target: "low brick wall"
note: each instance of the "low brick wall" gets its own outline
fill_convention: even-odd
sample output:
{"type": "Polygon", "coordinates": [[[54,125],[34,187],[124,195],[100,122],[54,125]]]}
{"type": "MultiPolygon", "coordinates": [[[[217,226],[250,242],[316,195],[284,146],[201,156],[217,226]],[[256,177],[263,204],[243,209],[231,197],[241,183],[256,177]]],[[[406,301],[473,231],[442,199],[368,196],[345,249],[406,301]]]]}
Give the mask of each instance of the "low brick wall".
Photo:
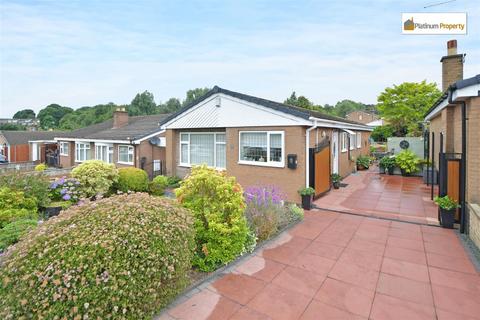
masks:
{"type": "Polygon", "coordinates": [[[469,227],[469,238],[474,242],[476,246],[480,249],[480,205],[476,204],[468,204],[469,227]]]}

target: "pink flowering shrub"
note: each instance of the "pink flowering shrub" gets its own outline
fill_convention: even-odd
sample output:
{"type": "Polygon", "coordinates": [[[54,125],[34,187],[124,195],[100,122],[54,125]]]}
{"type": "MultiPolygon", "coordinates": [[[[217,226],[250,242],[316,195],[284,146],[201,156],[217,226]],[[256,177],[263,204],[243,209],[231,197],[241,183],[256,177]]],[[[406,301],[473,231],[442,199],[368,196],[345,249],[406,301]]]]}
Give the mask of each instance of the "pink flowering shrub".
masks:
{"type": "Polygon", "coordinates": [[[157,312],[187,285],[194,245],[193,219],[190,212],[170,200],[141,193],[115,196],[69,208],[60,215],[40,225],[21,241],[8,250],[0,265],[0,319],[20,319],[24,318],[49,319],[147,319],[157,312]]]}

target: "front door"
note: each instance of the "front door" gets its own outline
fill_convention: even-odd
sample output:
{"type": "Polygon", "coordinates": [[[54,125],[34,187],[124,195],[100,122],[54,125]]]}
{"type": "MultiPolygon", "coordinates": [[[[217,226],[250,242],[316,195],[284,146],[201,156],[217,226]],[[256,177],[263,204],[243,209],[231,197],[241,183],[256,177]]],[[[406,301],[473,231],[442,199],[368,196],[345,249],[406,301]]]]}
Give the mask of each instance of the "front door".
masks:
{"type": "Polygon", "coordinates": [[[338,146],[339,140],[339,135],[338,131],[334,131],[332,135],[332,149],[331,147],[333,165],[332,168],[332,173],[338,173],[339,169],[338,171],[339,161],[338,156],[339,144],[338,146]]]}

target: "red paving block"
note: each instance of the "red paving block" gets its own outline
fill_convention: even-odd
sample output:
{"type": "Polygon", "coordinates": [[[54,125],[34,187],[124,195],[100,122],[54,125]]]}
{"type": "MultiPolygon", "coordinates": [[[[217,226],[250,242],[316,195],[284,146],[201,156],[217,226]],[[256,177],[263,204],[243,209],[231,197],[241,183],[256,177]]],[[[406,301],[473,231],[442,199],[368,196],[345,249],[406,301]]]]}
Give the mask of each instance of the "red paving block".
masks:
{"type": "Polygon", "coordinates": [[[322,275],[327,275],[335,263],[335,260],[330,259],[326,258],[316,255],[304,252],[303,252],[294,259],[291,263],[292,265],[305,270],[322,275]]]}
{"type": "Polygon", "coordinates": [[[446,287],[436,285],[432,285],[433,294],[435,302],[435,305],[444,310],[452,312],[461,314],[466,316],[479,318],[480,314],[480,308],[479,297],[468,292],[462,290],[446,287]]]}
{"type": "Polygon", "coordinates": [[[277,276],[275,278],[272,283],[289,290],[297,292],[304,295],[308,297],[313,297],[324,281],[326,276],[315,273],[311,272],[307,272],[303,269],[298,268],[294,267],[287,267],[277,276]]]}
{"type": "Polygon", "coordinates": [[[347,319],[356,320],[367,319],[332,306],[323,303],[318,301],[313,300],[309,305],[306,311],[305,311],[300,319],[303,320],[308,320],[329,319],[347,319]]]}
{"type": "Polygon", "coordinates": [[[430,281],[429,276],[428,269],[426,265],[417,264],[409,262],[392,259],[388,258],[384,258],[381,269],[381,272],[387,274],[394,275],[418,281],[426,282],[427,283],[430,281]]]}
{"type": "Polygon", "coordinates": [[[268,284],[253,300],[249,302],[248,307],[268,316],[273,319],[284,320],[298,319],[304,311],[311,300],[310,298],[296,292],[285,289],[273,284],[268,284]]]}
{"type": "Polygon", "coordinates": [[[467,316],[456,313],[451,312],[443,310],[437,308],[436,310],[437,318],[439,320],[459,320],[457,319],[466,320],[470,320],[479,319],[477,318],[467,317],[467,316]]]}
{"type": "Polygon", "coordinates": [[[205,319],[214,320],[218,319],[219,320],[227,319],[237,311],[242,306],[213,292],[205,289],[193,296],[188,300],[169,311],[168,314],[178,320],[205,319]]]}
{"type": "Polygon", "coordinates": [[[374,270],[348,263],[337,262],[333,268],[330,272],[328,276],[331,278],[346,282],[355,285],[362,287],[367,289],[374,290],[376,286],[379,274],[379,271],[374,270]]]}
{"type": "Polygon", "coordinates": [[[298,237],[293,235],[289,232],[286,232],[281,235],[273,241],[269,243],[264,247],[268,249],[269,249],[281,246],[295,247],[298,250],[302,250],[308,246],[311,242],[311,240],[303,238],[304,237],[298,237]]]}
{"type": "Polygon", "coordinates": [[[466,291],[476,295],[480,298],[480,276],[459,272],[433,267],[429,267],[429,272],[432,285],[433,284],[454,288],[466,291]]]}
{"type": "Polygon", "coordinates": [[[422,241],[423,240],[421,232],[419,228],[418,231],[414,231],[406,230],[395,228],[390,228],[389,232],[389,236],[406,239],[422,241]]]}
{"type": "Polygon", "coordinates": [[[427,252],[427,262],[429,266],[431,266],[450,270],[467,273],[473,274],[477,275],[477,272],[471,262],[468,258],[461,258],[445,256],[427,252]]]}
{"type": "Polygon", "coordinates": [[[271,320],[271,318],[266,315],[260,313],[247,307],[243,307],[235,313],[229,320],[247,320],[245,319],[252,320],[271,320]]]}
{"type": "Polygon", "coordinates": [[[393,246],[408,249],[420,251],[424,252],[424,246],[423,241],[417,240],[399,238],[390,236],[387,241],[387,244],[393,246]]]}
{"type": "Polygon", "coordinates": [[[374,242],[356,238],[353,238],[350,242],[347,247],[351,249],[362,251],[365,251],[372,254],[379,255],[383,255],[385,249],[385,245],[374,242]]]}
{"type": "Polygon", "coordinates": [[[377,293],[375,296],[370,317],[370,319],[377,320],[383,320],[387,319],[392,320],[428,320],[435,320],[436,318],[433,306],[414,303],[393,297],[377,293]]]}
{"type": "Polygon", "coordinates": [[[378,284],[376,291],[380,293],[401,299],[425,305],[433,305],[433,298],[430,284],[428,283],[412,280],[405,278],[382,273],[380,273],[378,284]]]}
{"type": "Polygon", "coordinates": [[[374,291],[355,286],[350,284],[333,279],[327,278],[322,286],[315,296],[315,299],[327,304],[349,312],[355,314],[368,318],[373,300],[374,296],[374,291]]]}
{"type": "Polygon", "coordinates": [[[344,249],[344,247],[313,241],[304,251],[304,252],[313,254],[324,257],[326,258],[335,260],[339,258],[341,254],[344,249]]]}
{"type": "Polygon", "coordinates": [[[458,240],[450,240],[452,241],[430,242],[425,242],[425,251],[428,253],[434,253],[453,257],[466,258],[467,256],[463,247],[458,240]]]}
{"type": "Polygon", "coordinates": [[[296,257],[296,256],[300,254],[300,250],[294,247],[284,246],[280,246],[272,249],[267,249],[263,250],[261,254],[265,258],[269,259],[285,264],[291,264],[292,262],[296,257]]]}
{"type": "Polygon", "coordinates": [[[378,255],[365,251],[361,251],[353,249],[347,247],[344,251],[340,257],[339,262],[350,264],[355,264],[359,266],[378,271],[380,270],[382,262],[382,256],[378,255]]]}
{"type": "Polygon", "coordinates": [[[243,305],[247,304],[261,289],[265,286],[266,282],[243,274],[236,274],[230,273],[217,280],[210,286],[214,288],[214,291],[230,299],[243,305]]]}
{"type": "Polygon", "coordinates": [[[418,264],[427,265],[426,255],[424,252],[416,250],[406,249],[389,245],[386,246],[386,247],[384,256],[390,258],[414,263],[418,264]]]}
{"type": "Polygon", "coordinates": [[[269,282],[279,273],[284,269],[285,265],[279,263],[274,261],[257,256],[253,256],[247,260],[239,265],[235,270],[237,272],[245,274],[264,281],[269,282]]]}

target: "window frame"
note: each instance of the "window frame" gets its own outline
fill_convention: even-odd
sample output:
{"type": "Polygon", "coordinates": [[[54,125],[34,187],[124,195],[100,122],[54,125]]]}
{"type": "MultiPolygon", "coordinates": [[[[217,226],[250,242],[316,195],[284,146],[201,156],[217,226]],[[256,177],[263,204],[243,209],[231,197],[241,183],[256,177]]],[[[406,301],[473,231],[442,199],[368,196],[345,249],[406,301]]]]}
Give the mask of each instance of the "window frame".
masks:
{"type": "Polygon", "coordinates": [[[362,139],[361,132],[357,132],[356,135],[356,148],[359,149],[362,147],[362,139]]]}
{"type": "Polygon", "coordinates": [[[134,146],[130,145],[120,144],[122,145],[118,145],[117,150],[117,163],[121,164],[130,165],[134,165],[135,155],[135,150],[134,146]],[[121,161],[120,158],[120,148],[123,147],[127,147],[127,157],[128,159],[131,154],[132,156],[132,161],[130,162],[121,161]]]}
{"type": "Polygon", "coordinates": [[[77,163],[81,163],[83,162],[91,159],[91,155],[90,153],[91,149],[91,145],[90,142],[83,142],[81,141],[77,142],[76,140],[75,145],[75,162],[77,163]],[[85,159],[80,159],[79,154],[80,156],[80,150],[84,150],[85,154],[85,159]],[[87,146],[87,147],[80,148],[80,145],[87,146]],[[87,149],[88,151],[88,158],[87,155],[87,149]]]}
{"type": "Polygon", "coordinates": [[[108,163],[112,163],[114,162],[113,155],[114,154],[113,149],[113,144],[103,143],[95,143],[95,158],[96,160],[100,160],[105,162],[108,163]],[[97,147],[106,147],[107,149],[107,153],[106,155],[107,157],[106,162],[105,160],[98,157],[97,147]],[[111,162],[109,161],[110,157],[111,154],[111,162]]]}
{"type": "Polygon", "coordinates": [[[347,138],[348,133],[346,132],[341,132],[341,152],[344,153],[348,151],[348,147],[347,143],[348,137],[347,138]]]}
{"type": "Polygon", "coordinates": [[[349,134],[351,133],[348,134],[349,138],[349,150],[353,150],[355,149],[356,141],[356,134],[349,134]]]}
{"type": "MultiPolygon", "coordinates": [[[[191,157],[190,153],[191,149],[190,144],[190,136],[193,135],[206,135],[206,134],[214,136],[214,147],[213,152],[214,166],[207,166],[219,170],[226,170],[226,156],[225,159],[225,167],[219,167],[217,164],[217,145],[226,145],[226,138],[227,140],[226,132],[220,132],[179,132],[179,166],[184,167],[190,168],[195,165],[200,165],[198,164],[191,164],[191,157]],[[187,156],[188,162],[184,162],[182,158],[182,145],[187,145],[187,156]],[[225,137],[224,141],[217,141],[217,135],[224,135],[225,137]],[[188,137],[187,141],[182,141],[182,135],[187,135],[188,137]]],[[[225,147],[225,154],[227,151],[225,147]]]]}
{"type": "Polygon", "coordinates": [[[70,147],[70,143],[68,142],[60,142],[59,145],[59,155],[62,156],[69,156],[70,147]],[[68,152],[65,152],[65,148],[67,151],[68,152]],[[66,148],[65,147],[66,145],[66,148]]]}
{"type": "Polygon", "coordinates": [[[261,130],[249,131],[244,130],[239,132],[238,137],[238,164],[259,166],[270,167],[285,168],[285,157],[286,153],[285,146],[285,131],[270,131],[266,130],[262,131],[261,130]],[[243,133],[267,133],[267,161],[265,162],[250,161],[241,159],[241,138],[243,133]],[[270,161],[270,134],[281,134],[281,161],[279,162],[274,161],[270,161]]]}

